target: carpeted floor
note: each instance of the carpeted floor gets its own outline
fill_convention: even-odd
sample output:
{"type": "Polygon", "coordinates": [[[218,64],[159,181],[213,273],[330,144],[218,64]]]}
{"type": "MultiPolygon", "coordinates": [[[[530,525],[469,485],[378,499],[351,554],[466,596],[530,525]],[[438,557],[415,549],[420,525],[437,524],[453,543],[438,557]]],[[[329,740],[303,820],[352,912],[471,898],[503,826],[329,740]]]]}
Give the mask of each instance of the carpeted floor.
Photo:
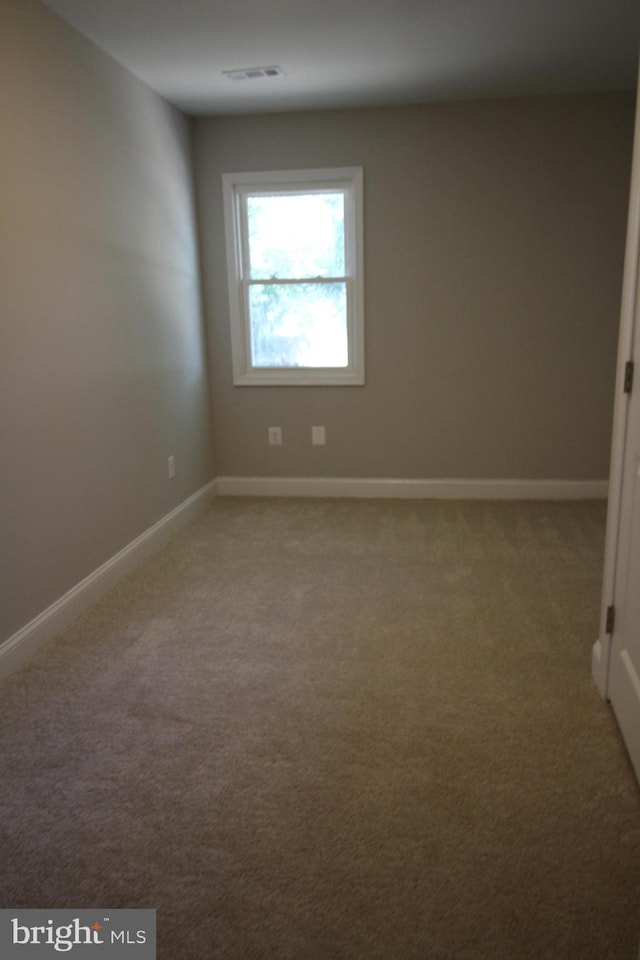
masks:
{"type": "Polygon", "coordinates": [[[598,696],[590,675],[591,646],[597,635],[605,516],[604,504],[219,499],[208,513],[118,586],[25,669],[0,683],[0,907],[157,907],[160,960],[530,960],[632,960],[640,934],[640,794],[609,708],[598,696]]]}

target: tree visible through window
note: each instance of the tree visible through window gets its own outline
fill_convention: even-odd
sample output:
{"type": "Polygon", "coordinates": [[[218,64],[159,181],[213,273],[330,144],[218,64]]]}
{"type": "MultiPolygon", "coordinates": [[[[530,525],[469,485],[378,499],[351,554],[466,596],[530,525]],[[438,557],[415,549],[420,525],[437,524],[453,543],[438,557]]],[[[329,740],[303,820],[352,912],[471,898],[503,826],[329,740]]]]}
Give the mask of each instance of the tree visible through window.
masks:
{"type": "Polygon", "coordinates": [[[361,171],[350,170],[224,175],[235,383],[363,383],[363,359],[361,251],[361,171]]]}
{"type": "Polygon", "coordinates": [[[248,244],[250,268],[249,307],[253,364],[258,367],[346,367],[348,361],[347,316],[344,238],[344,194],[324,193],[247,197],[248,244]]]}

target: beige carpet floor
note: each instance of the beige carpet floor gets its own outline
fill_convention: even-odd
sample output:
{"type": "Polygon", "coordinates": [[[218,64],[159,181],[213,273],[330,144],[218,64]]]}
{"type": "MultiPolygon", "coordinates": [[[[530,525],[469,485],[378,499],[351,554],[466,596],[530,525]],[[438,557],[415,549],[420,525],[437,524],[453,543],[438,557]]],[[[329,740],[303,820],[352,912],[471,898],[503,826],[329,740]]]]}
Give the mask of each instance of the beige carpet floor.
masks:
{"type": "Polygon", "coordinates": [[[348,960],[632,960],[640,934],[640,794],[609,707],[599,698],[590,676],[591,647],[597,635],[605,517],[604,504],[219,499],[204,516],[127,578],[22,671],[0,682],[0,907],[156,907],[160,960],[348,960]]]}

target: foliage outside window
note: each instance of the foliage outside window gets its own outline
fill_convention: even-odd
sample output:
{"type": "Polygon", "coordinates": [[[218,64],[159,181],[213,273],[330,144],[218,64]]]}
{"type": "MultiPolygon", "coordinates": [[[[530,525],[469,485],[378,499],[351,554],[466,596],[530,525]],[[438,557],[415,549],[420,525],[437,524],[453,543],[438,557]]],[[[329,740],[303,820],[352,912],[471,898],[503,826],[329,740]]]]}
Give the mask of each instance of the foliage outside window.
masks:
{"type": "Polygon", "coordinates": [[[358,167],[333,170],[223,174],[234,379],[235,385],[296,384],[364,384],[362,262],[362,172],[358,167]]]}

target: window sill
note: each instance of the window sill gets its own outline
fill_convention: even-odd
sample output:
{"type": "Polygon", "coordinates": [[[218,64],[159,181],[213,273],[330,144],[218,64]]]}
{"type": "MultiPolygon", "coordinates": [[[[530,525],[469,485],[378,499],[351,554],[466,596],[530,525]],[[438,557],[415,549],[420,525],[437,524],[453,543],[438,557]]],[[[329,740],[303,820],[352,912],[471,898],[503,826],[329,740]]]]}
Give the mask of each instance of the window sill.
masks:
{"type": "Polygon", "coordinates": [[[234,386],[259,386],[363,386],[365,381],[363,372],[351,370],[319,369],[311,370],[307,369],[266,370],[266,369],[234,374],[234,386]]]}

